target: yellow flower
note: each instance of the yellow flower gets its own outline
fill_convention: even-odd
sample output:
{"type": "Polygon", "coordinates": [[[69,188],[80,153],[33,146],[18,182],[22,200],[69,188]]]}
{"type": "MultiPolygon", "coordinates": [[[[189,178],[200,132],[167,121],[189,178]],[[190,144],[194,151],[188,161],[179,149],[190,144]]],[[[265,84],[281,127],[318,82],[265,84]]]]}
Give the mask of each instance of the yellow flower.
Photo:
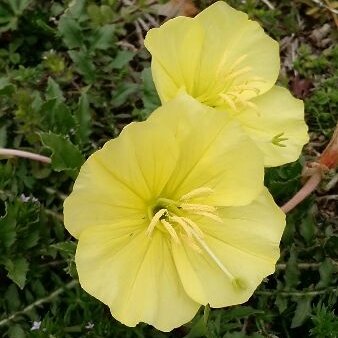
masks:
{"type": "Polygon", "coordinates": [[[144,122],[132,123],[124,129],[119,137],[106,143],[104,147],[90,156],[81,169],[72,192],[64,204],[65,225],[69,232],[79,240],[75,259],[81,285],[86,291],[109,306],[113,316],[125,325],[134,326],[140,322],[146,322],[163,331],[169,331],[191,320],[201,305],[209,304],[213,307],[222,307],[245,302],[252,294],[264,277],[272,273],[279,255],[279,242],[284,226],[284,216],[263,186],[263,160],[260,151],[242,130],[237,121],[223,116],[186,95],[181,95],[158,109],[144,122]]]}
{"type": "Polygon", "coordinates": [[[203,104],[223,111],[239,120],[249,135],[256,143],[265,156],[265,166],[275,166],[296,160],[299,156],[303,145],[308,141],[307,128],[304,121],[303,102],[294,98],[288,90],[275,86],[279,71],[279,49],[277,41],[270,38],[256,22],[249,20],[246,14],[232,8],[224,2],[218,1],[193,18],[178,17],[168,21],[159,28],[151,29],[146,36],[145,45],[152,55],[152,73],[156,88],[163,103],[175,97],[178,93],[185,92],[203,104]]]}

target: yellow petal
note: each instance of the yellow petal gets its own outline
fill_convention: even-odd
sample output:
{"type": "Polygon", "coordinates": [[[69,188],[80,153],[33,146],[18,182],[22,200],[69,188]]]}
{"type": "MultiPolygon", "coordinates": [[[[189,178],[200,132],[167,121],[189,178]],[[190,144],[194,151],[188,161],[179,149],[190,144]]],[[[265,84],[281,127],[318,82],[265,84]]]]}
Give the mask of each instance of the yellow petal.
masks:
{"type": "Polygon", "coordinates": [[[257,96],[257,91],[261,94],[271,88],[277,79],[280,65],[279,60],[279,47],[277,42],[264,33],[264,31],[257,22],[249,20],[247,14],[234,9],[222,1],[218,1],[201,12],[195,19],[198,23],[202,24],[205,31],[205,36],[198,82],[204,85],[200,87],[200,95],[209,90],[210,84],[214,87],[215,94],[224,82],[222,78],[235,64],[234,72],[238,72],[246,68],[251,69],[241,75],[236,76],[233,83],[227,91],[233,90],[238,93],[236,86],[243,84],[247,81],[252,82],[252,86],[256,91],[244,91],[240,94],[244,100],[257,96]],[[212,84],[211,80],[217,75],[217,82],[212,84]],[[256,77],[257,82],[253,81],[256,77]]]}
{"type": "Polygon", "coordinates": [[[250,137],[253,139],[264,155],[265,166],[277,166],[297,160],[300,155],[303,146],[308,142],[309,138],[307,132],[308,128],[304,120],[304,106],[302,101],[293,97],[287,89],[275,85],[270,91],[252,100],[256,107],[255,110],[249,108],[238,114],[233,114],[241,123],[250,137]]]}
{"type": "Polygon", "coordinates": [[[178,17],[169,21],[161,27],[161,32],[157,29],[152,29],[148,32],[144,44],[153,55],[152,68],[153,78],[157,91],[163,103],[175,97],[180,89],[190,93],[194,91],[195,82],[195,75],[199,70],[199,64],[200,54],[202,49],[204,32],[201,26],[197,24],[192,25],[192,18],[178,17]],[[188,52],[193,50],[193,53],[188,52]]]}
{"type": "Polygon", "coordinates": [[[111,224],[116,220],[127,218],[132,219],[139,219],[146,214],[147,203],[158,196],[167,182],[175,166],[178,153],[176,142],[168,129],[156,123],[141,122],[132,124],[125,128],[119,137],[106,143],[102,149],[94,153],[84,164],[76,181],[71,195],[65,200],[64,207],[65,226],[74,237],[78,237],[81,231],[91,225],[101,225],[111,224]]]}
{"type": "Polygon", "coordinates": [[[163,194],[175,200],[192,191],[201,187],[207,187],[213,189],[214,193],[204,199],[204,203],[215,205],[242,205],[251,202],[260,192],[263,186],[263,160],[261,152],[245,134],[236,120],[229,118],[223,114],[198,102],[187,95],[181,95],[167,103],[150,116],[150,120],[156,119],[171,129],[180,148],[180,154],[174,171],[164,190],[163,194]]]}
{"type": "Polygon", "coordinates": [[[152,55],[152,70],[154,81],[162,102],[165,102],[176,95],[179,90],[184,90],[190,95],[196,98],[201,102],[214,107],[229,107],[239,105],[251,98],[263,93],[273,86],[277,78],[279,70],[279,58],[278,43],[266,35],[261,27],[255,22],[249,20],[246,14],[232,8],[224,2],[217,2],[206,9],[194,18],[184,18],[180,17],[170,20],[158,28],[151,29],[146,36],[145,45],[152,55]]]}
{"type": "Polygon", "coordinates": [[[184,324],[193,318],[200,305],[189,298],[183,288],[174,264],[171,252],[171,243],[160,233],[155,233],[151,239],[146,237],[143,229],[139,230],[137,223],[133,230],[129,222],[120,223],[118,228],[109,226],[88,228],[81,233],[76,255],[76,263],[81,286],[89,293],[109,306],[113,316],[125,325],[134,326],[140,322],[146,322],[163,331],[169,331],[184,324]]]}
{"type": "Polygon", "coordinates": [[[197,302],[203,304],[209,303],[212,307],[222,307],[242,303],[248,300],[257,287],[266,276],[274,272],[276,262],[279,256],[279,243],[285,224],[285,216],[275,204],[266,189],[252,204],[242,207],[232,207],[221,209],[219,214],[224,224],[208,222],[198,224],[205,235],[205,242],[214,254],[234,278],[233,280],[219,268],[213,259],[205,251],[199,253],[186,246],[178,246],[173,248],[175,263],[185,289],[189,296],[197,302]]]}

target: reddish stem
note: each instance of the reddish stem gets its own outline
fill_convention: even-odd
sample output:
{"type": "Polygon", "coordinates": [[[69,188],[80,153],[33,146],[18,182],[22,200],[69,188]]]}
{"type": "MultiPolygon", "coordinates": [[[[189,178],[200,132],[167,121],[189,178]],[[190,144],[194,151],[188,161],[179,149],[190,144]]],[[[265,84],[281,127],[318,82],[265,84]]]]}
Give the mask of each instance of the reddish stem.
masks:
{"type": "Polygon", "coordinates": [[[303,187],[286,203],[281,207],[281,210],[285,213],[289,212],[291,210],[301,202],[314,191],[321,181],[322,177],[321,171],[317,171],[308,179],[303,187]]]}
{"type": "Polygon", "coordinates": [[[337,167],[338,163],[338,122],[335,129],[335,130],[331,139],[329,143],[325,149],[316,162],[310,163],[305,169],[303,173],[303,177],[309,177],[303,187],[285,204],[280,208],[286,213],[291,210],[313,192],[319,184],[321,180],[324,175],[329,169],[333,169],[337,167]]]}
{"type": "Polygon", "coordinates": [[[10,156],[15,156],[29,159],[39,161],[45,163],[51,163],[51,159],[48,157],[41,155],[25,151],[17,150],[16,149],[0,148],[0,157],[1,155],[10,156]]]}

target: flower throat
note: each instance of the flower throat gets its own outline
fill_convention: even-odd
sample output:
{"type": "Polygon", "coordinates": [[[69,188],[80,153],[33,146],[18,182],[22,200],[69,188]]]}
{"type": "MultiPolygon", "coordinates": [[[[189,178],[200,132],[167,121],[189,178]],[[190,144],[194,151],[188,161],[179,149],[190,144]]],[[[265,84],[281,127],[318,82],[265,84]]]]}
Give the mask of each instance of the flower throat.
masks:
{"type": "Polygon", "coordinates": [[[159,198],[154,207],[149,207],[148,211],[148,215],[150,222],[145,234],[150,237],[155,230],[168,234],[175,243],[179,245],[183,241],[198,253],[206,252],[209,256],[231,281],[234,286],[244,288],[243,282],[233,276],[206,243],[204,239],[204,234],[199,227],[189,216],[194,215],[205,217],[213,220],[222,224],[221,218],[217,214],[217,207],[204,204],[188,203],[192,198],[206,196],[212,194],[213,190],[207,187],[200,187],[184,195],[177,201],[165,198],[159,198]]]}

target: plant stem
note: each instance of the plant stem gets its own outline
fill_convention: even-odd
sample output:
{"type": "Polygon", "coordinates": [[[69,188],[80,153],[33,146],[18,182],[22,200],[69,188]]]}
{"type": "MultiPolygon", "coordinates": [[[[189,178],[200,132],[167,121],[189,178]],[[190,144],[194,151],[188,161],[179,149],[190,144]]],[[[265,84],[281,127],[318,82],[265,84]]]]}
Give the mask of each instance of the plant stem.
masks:
{"type": "Polygon", "coordinates": [[[286,203],[281,207],[281,210],[285,213],[289,212],[291,210],[301,202],[314,191],[321,181],[322,177],[322,174],[318,171],[313,174],[307,181],[303,187],[286,203]]]}
{"type": "Polygon", "coordinates": [[[4,148],[0,148],[0,157],[1,155],[8,156],[15,156],[29,159],[39,161],[45,163],[51,163],[51,159],[48,157],[30,152],[13,149],[4,148]]]}
{"type": "Polygon", "coordinates": [[[283,291],[282,292],[276,291],[267,291],[269,290],[263,291],[256,291],[255,294],[260,295],[267,295],[269,296],[274,295],[278,295],[287,297],[288,296],[303,297],[307,296],[316,297],[314,296],[325,294],[329,292],[335,293],[338,290],[335,288],[328,288],[326,289],[320,290],[314,291],[316,290],[310,291],[289,291],[291,292],[283,291]]]}
{"type": "Polygon", "coordinates": [[[329,143],[316,161],[308,164],[303,171],[303,177],[308,177],[308,179],[303,187],[285,204],[280,208],[285,214],[291,210],[307,197],[310,193],[314,191],[321,181],[325,174],[328,170],[336,168],[338,165],[338,122],[329,143]]]}
{"type": "Polygon", "coordinates": [[[19,315],[25,314],[35,307],[41,305],[45,303],[51,302],[51,301],[62,293],[67,289],[71,289],[72,288],[78,284],[78,280],[72,280],[67,284],[63,287],[60,288],[56,290],[46,297],[38,300],[28,306],[22,310],[14,313],[7,318],[0,321],[0,326],[1,326],[5,325],[11,321],[16,317],[19,315]]]}

